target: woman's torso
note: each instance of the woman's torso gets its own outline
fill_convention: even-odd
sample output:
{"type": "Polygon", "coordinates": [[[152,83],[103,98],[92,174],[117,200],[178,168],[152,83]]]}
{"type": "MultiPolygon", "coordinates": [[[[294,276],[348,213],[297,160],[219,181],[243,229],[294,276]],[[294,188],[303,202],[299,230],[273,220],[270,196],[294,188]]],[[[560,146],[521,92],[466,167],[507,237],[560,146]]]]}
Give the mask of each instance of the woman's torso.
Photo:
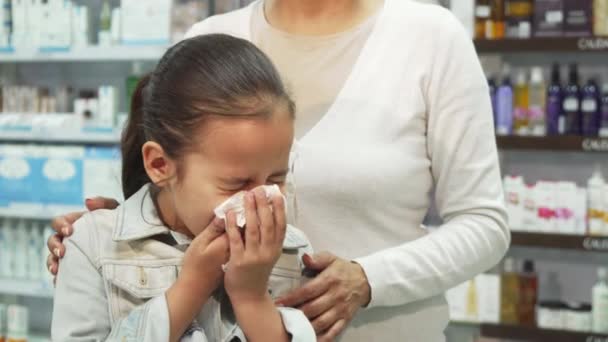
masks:
{"type": "MultiPolygon", "coordinates": [[[[363,45],[352,40],[350,48],[361,47],[355,60],[347,58],[343,70],[349,71],[340,87],[332,86],[338,93],[320,96],[332,100],[324,114],[312,125],[307,121],[305,126],[313,126],[298,139],[294,174],[297,198],[297,225],[305,231],[317,251],[328,250],[347,259],[363,256],[412,241],[428,233],[420,227],[429,207],[433,181],[426,137],[428,105],[426,93],[436,46],[433,38],[446,14],[430,5],[422,5],[409,0],[386,0],[384,7],[376,16],[369,32],[353,30],[356,39],[364,39],[363,45]]],[[[399,307],[362,310],[343,335],[343,341],[367,341],[374,340],[441,341],[448,322],[447,305],[442,295],[399,307]]],[[[199,28],[199,34],[216,32],[236,35],[253,41],[262,40],[261,49],[265,49],[269,39],[259,38],[260,32],[252,32],[256,7],[259,2],[248,9],[213,18],[199,28]],[[242,27],[235,28],[236,21],[241,21],[242,27]]],[[[289,73],[290,68],[279,70],[287,82],[305,83],[295,88],[315,90],[315,77],[325,71],[322,64],[310,63],[318,68],[289,73]]],[[[295,93],[296,101],[315,102],[306,100],[307,93],[295,93]]],[[[298,116],[316,117],[314,112],[297,112],[298,116]]],[[[294,65],[307,65],[305,61],[297,61],[294,65]]],[[[278,59],[278,68],[287,61],[278,59]]],[[[336,53],[328,46],[328,56],[336,53]]],[[[304,45],[300,58],[306,58],[304,45]]],[[[273,59],[273,50],[266,47],[273,59]]]]}

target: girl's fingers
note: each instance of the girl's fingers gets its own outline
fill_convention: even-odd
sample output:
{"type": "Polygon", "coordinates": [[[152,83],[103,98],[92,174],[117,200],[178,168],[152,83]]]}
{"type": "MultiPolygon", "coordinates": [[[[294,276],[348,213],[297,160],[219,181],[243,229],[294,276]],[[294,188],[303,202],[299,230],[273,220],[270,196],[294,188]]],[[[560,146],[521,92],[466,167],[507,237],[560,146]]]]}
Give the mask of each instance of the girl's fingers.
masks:
{"type": "Polygon", "coordinates": [[[287,222],[286,224],[286,218],[285,201],[283,196],[277,195],[272,198],[272,203],[274,220],[275,238],[275,243],[282,245],[285,238],[287,222]]]}
{"type": "Polygon", "coordinates": [[[275,230],[275,220],[273,214],[273,210],[267,198],[265,190],[262,188],[258,188],[254,191],[257,207],[257,213],[260,225],[260,233],[261,235],[260,240],[262,248],[272,248],[275,242],[276,231],[275,230]]]}
{"type": "Polygon", "coordinates": [[[244,247],[243,240],[241,234],[240,229],[237,225],[235,212],[229,212],[226,217],[226,231],[228,235],[230,247],[230,259],[240,260],[243,256],[244,251],[244,247]]]}
{"type": "Polygon", "coordinates": [[[245,237],[245,248],[247,251],[256,252],[259,250],[260,240],[260,232],[258,220],[257,209],[255,198],[253,192],[248,192],[245,196],[245,214],[246,218],[245,237]]]}

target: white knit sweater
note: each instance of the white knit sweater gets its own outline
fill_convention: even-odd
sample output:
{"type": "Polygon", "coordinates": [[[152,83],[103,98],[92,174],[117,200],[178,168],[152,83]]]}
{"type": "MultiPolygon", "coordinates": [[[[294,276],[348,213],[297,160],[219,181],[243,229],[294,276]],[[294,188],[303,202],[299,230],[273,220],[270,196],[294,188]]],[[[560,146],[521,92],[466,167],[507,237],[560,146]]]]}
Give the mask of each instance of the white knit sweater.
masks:
{"type": "MultiPolygon", "coordinates": [[[[297,226],[308,234],[315,251],[328,250],[344,258],[354,259],[363,266],[372,288],[372,300],[369,307],[360,311],[343,336],[342,341],[390,341],[431,342],[444,340],[443,332],[448,322],[448,313],[443,294],[446,290],[493,266],[504,255],[510,240],[506,219],[487,83],[471,41],[458,21],[445,9],[408,0],[386,0],[373,31],[344,87],[331,108],[316,126],[299,141],[299,156],[295,171],[299,212],[297,226]],[[433,190],[439,212],[445,223],[435,232],[429,233],[420,226],[430,205],[433,190]]],[[[194,26],[188,36],[209,33],[226,33],[250,40],[252,5],[238,11],[210,18],[194,26]]]]}

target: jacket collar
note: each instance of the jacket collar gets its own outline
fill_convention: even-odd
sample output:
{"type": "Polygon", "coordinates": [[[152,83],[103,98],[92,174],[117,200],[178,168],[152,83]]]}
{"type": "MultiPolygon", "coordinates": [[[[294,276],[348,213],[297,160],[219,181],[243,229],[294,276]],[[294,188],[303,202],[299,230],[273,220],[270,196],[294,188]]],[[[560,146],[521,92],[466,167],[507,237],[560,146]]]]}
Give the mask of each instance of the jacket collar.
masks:
{"type": "Polygon", "coordinates": [[[169,233],[170,229],[163,224],[158,214],[150,193],[150,184],[146,184],[139,190],[125,201],[118,209],[117,221],[113,233],[112,237],[114,241],[130,241],[144,239],[156,235],[169,233]]]}

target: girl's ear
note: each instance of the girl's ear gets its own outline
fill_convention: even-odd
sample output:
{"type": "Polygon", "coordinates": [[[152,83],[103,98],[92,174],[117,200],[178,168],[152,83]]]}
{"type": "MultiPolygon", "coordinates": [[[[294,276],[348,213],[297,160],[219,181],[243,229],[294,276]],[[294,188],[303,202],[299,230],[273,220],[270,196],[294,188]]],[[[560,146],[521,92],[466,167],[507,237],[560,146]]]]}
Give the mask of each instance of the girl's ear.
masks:
{"type": "Polygon", "coordinates": [[[168,158],[163,148],[157,142],[149,141],[142,146],[142,152],[144,167],[151,181],[158,186],[163,186],[167,185],[167,181],[175,175],[176,169],[175,162],[168,158]]]}

